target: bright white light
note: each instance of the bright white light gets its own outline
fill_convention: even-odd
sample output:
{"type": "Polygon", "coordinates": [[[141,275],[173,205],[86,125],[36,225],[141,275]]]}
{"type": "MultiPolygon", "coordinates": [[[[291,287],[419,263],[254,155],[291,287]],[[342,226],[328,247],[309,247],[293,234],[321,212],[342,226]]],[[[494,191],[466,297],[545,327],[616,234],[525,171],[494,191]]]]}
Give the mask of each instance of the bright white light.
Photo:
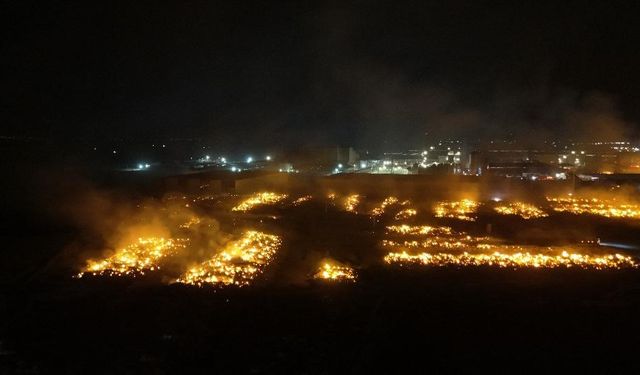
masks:
{"type": "Polygon", "coordinates": [[[503,200],[499,197],[493,197],[492,199],[493,201],[498,202],[502,201],[503,200]]]}
{"type": "Polygon", "coordinates": [[[232,170],[230,171],[235,172],[237,168],[235,166],[230,169],[232,170]]]}
{"type": "Polygon", "coordinates": [[[342,164],[338,164],[338,168],[340,169],[344,167],[343,166],[342,164]]]}
{"type": "Polygon", "coordinates": [[[267,155],[266,158],[267,161],[270,161],[271,160],[271,156],[267,155]]]}
{"type": "Polygon", "coordinates": [[[206,160],[210,160],[210,156],[208,155],[206,155],[205,158],[206,160]]]}
{"type": "Polygon", "coordinates": [[[533,175],[535,176],[531,176],[531,180],[535,181],[536,179],[537,181],[537,176],[533,175]]]}
{"type": "Polygon", "coordinates": [[[222,163],[226,163],[226,158],[225,157],[221,157],[220,159],[222,163]]]}
{"type": "Polygon", "coordinates": [[[366,168],[366,163],[365,162],[361,162],[360,164],[360,168],[366,168]]]}
{"type": "Polygon", "coordinates": [[[246,161],[247,163],[251,163],[253,160],[253,158],[249,156],[250,157],[247,157],[246,161]]]}
{"type": "Polygon", "coordinates": [[[138,164],[138,168],[139,170],[144,169],[144,165],[142,164],[138,164]]]}
{"type": "Polygon", "coordinates": [[[333,172],[336,173],[340,172],[339,171],[338,168],[335,168],[333,172]]]}
{"type": "Polygon", "coordinates": [[[151,166],[149,164],[145,163],[145,168],[149,168],[151,166]]]}

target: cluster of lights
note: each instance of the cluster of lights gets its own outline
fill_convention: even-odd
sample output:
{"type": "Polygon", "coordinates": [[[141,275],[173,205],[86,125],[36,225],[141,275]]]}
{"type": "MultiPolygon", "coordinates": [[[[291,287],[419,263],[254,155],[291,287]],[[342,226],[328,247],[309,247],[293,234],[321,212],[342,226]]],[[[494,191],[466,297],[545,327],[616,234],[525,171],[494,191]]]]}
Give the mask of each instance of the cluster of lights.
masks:
{"type": "Polygon", "coordinates": [[[508,204],[500,205],[493,208],[498,213],[504,215],[517,215],[525,219],[531,219],[547,217],[548,215],[547,213],[535,206],[530,204],[519,202],[513,202],[508,204]]]}
{"type": "Polygon", "coordinates": [[[288,196],[285,194],[279,194],[271,192],[261,192],[253,195],[236,206],[232,208],[232,211],[236,211],[245,212],[252,209],[257,206],[264,205],[275,204],[285,199],[288,196]]]}
{"type": "Polygon", "coordinates": [[[408,209],[404,209],[398,212],[394,217],[395,220],[403,220],[417,215],[417,210],[409,208],[408,209]]]}
{"type": "Polygon", "coordinates": [[[89,260],[85,268],[76,276],[81,277],[85,274],[116,276],[133,275],[144,274],[145,271],[153,271],[159,269],[159,263],[162,259],[175,254],[181,248],[185,248],[187,239],[169,239],[153,237],[139,238],[136,242],[118,250],[113,255],[101,260],[89,260]]]}
{"type": "Polygon", "coordinates": [[[392,205],[398,203],[398,198],[391,196],[385,199],[380,205],[380,206],[376,207],[371,211],[371,215],[374,216],[379,216],[383,215],[387,206],[392,205]]]}
{"type": "Polygon", "coordinates": [[[246,286],[262,272],[265,266],[269,264],[281,244],[280,237],[256,231],[246,231],[239,240],[231,243],[222,251],[218,253],[208,260],[191,268],[179,278],[175,282],[200,286],[207,284],[246,286]]]}
{"type": "Polygon", "coordinates": [[[346,197],[344,204],[344,207],[346,211],[351,212],[355,212],[357,206],[360,202],[360,196],[356,194],[346,197]]]}
{"type": "Polygon", "coordinates": [[[347,266],[335,264],[334,262],[324,262],[313,277],[316,279],[335,281],[355,281],[356,276],[353,268],[347,266]]]}
{"type": "Polygon", "coordinates": [[[481,203],[468,199],[464,199],[459,201],[451,201],[439,202],[434,209],[436,217],[447,218],[454,218],[467,221],[475,221],[475,217],[473,216],[481,203]]]}
{"type": "Polygon", "coordinates": [[[535,254],[527,252],[518,252],[510,254],[501,253],[497,251],[489,254],[472,254],[465,252],[461,254],[441,253],[422,253],[411,255],[404,251],[387,254],[383,260],[389,264],[414,264],[428,266],[458,266],[462,267],[473,266],[491,266],[505,268],[543,268],[574,267],[590,269],[607,269],[634,268],[638,267],[638,263],[631,257],[619,254],[598,256],[585,255],[563,251],[557,255],[535,254]]]}
{"type": "Polygon", "coordinates": [[[594,198],[576,198],[572,197],[556,198],[548,198],[547,199],[554,211],[561,212],[568,212],[574,214],[586,214],[602,216],[612,218],[623,218],[640,219],[640,205],[619,202],[614,199],[609,200],[594,198]]]}

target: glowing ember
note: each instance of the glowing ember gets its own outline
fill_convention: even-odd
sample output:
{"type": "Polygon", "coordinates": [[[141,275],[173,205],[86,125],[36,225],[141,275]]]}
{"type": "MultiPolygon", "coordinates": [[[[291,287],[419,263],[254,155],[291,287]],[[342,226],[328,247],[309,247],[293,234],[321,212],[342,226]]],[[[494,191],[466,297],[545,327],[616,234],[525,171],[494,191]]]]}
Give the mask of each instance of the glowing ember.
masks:
{"type": "Polygon", "coordinates": [[[355,195],[351,195],[346,198],[345,200],[344,207],[346,211],[351,212],[355,212],[356,205],[357,206],[360,202],[360,196],[356,194],[355,195]]]}
{"type": "Polygon", "coordinates": [[[257,193],[252,196],[239,204],[235,207],[232,208],[232,211],[238,211],[245,212],[257,206],[261,205],[274,204],[279,202],[288,196],[285,194],[278,194],[270,192],[263,192],[261,193],[257,193]]]}
{"type": "Polygon", "coordinates": [[[528,252],[519,252],[511,254],[496,252],[489,254],[472,254],[465,252],[461,254],[441,253],[420,253],[412,256],[406,252],[390,253],[384,257],[385,262],[391,264],[415,264],[429,266],[492,266],[506,268],[542,268],[575,267],[593,269],[616,269],[634,267],[638,267],[637,262],[631,257],[619,254],[598,256],[585,255],[564,251],[558,255],[533,254],[528,252]]]}
{"type": "Polygon", "coordinates": [[[396,225],[392,226],[388,226],[387,229],[389,232],[394,233],[413,235],[420,235],[433,234],[440,235],[444,234],[447,235],[452,233],[451,228],[447,227],[418,226],[400,225],[396,225]]]}
{"type": "Polygon", "coordinates": [[[385,199],[380,205],[372,210],[371,213],[372,216],[380,216],[384,213],[387,206],[392,205],[398,203],[398,199],[396,197],[390,196],[385,199]]]}
{"type": "Polygon", "coordinates": [[[494,208],[497,213],[504,215],[516,215],[520,216],[524,219],[540,218],[549,216],[545,212],[533,205],[525,203],[518,202],[515,202],[504,205],[498,206],[494,208]]]}
{"type": "Polygon", "coordinates": [[[196,225],[200,224],[201,220],[200,219],[196,217],[193,217],[186,222],[178,226],[181,228],[186,229],[187,229],[195,225],[196,225]]]}
{"type": "Polygon", "coordinates": [[[413,209],[403,209],[396,214],[394,218],[396,220],[401,220],[406,219],[413,216],[417,215],[417,210],[413,209]]]}
{"type": "Polygon", "coordinates": [[[421,241],[405,241],[401,242],[390,240],[383,240],[382,245],[386,247],[403,248],[420,248],[455,249],[462,250],[480,248],[491,246],[487,244],[478,242],[487,238],[481,238],[469,236],[461,236],[459,237],[434,237],[421,241]]]}
{"type": "Polygon", "coordinates": [[[134,243],[116,251],[113,255],[105,259],[97,261],[90,260],[85,268],[76,276],[81,277],[85,274],[117,276],[143,274],[147,270],[153,271],[159,269],[159,261],[168,256],[175,254],[178,249],[185,247],[186,239],[168,239],[151,237],[149,238],[140,238],[134,243]]]}
{"type": "Polygon", "coordinates": [[[311,195],[308,195],[298,198],[292,202],[292,205],[297,206],[312,199],[312,197],[311,195]]]}
{"type": "Polygon", "coordinates": [[[475,221],[475,217],[470,215],[476,212],[480,204],[474,200],[464,199],[460,201],[444,202],[440,202],[436,205],[434,209],[436,217],[449,218],[455,218],[461,220],[471,221],[475,221]]]}
{"type": "Polygon", "coordinates": [[[324,262],[317,272],[314,276],[315,279],[320,279],[336,281],[355,281],[355,273],[353,269],[349,267],[341,265],[334,264],[331,262],[324,262]]]}
{"type": "Polygon", "coordinates": [[[636,204],[631,204],[619,202],[614,199],[609,200],[593,198],[590,199],[582,198],[564,197],[566,198],[547,198],[553,209],[558,212],[567,212],[575,214],[588,214],[602,216],[612,218],[625,218],[640,219],[640,205],[636,204]]]}
{"type": "Polygon", "coordinates": [[[263,271],[264,267],[270,263],[281,243],[279,237],[255,231],[248,231],[237,241],[233,242],[222,251],[203,263],[191,268],[176,281],[181,283],[201,286],[205,284],[215,284],[244,286],[248,284],[263,271]]]}

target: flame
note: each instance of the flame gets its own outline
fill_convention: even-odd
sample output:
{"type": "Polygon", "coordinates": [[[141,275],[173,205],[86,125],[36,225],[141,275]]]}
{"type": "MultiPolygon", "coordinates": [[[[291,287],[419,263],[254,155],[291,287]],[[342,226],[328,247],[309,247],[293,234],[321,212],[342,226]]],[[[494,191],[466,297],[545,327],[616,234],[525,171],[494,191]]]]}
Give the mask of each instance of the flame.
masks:
{"type": "Polygon", "coordinates": [[[312,197],[311,195],[307,195],[298,198],[292,202],[292,205],[297,206],[312,199],[312,197]]]}
{"type": "Polygon", "coordinates": [[[270,263],[281,244],[280,237],[256,231],[246,231],[240,239],[231,243],[221,252],[215,255],[210,259],[198,265],[194,266],[175,281],[179,283],[201,286],[205,284],[215,284],[245,286],[249,285],[251,281],[263,271],[264,267],[270,263]]]}
{"type": "Polygon", "coordinates": [[[404,209],[400,211],[395,215],[394,220],[401,220],[406,219],[413,216],[417,215],[417,210],[409,208],[408,209],[404,209]]]}
{"type": "Polygon", "coordinates": [[[255,193],[254,195],[240,203],[240,204],[232,208],[232,211],[238,211],[245,212],[252,209],[256,206],[263,205],[274,204],[279,202],[288,196],[285,194],[280,194],[269,192],[263,192],[259,193],[255,193]]]}
{"type": "Polygon", "coordinates": [[[438,234],[445,234],[447,235],[452,233],[451,227],[443,227],[421,226],[399,225],[395,225],[393,226],[387,226],[387,230],[392,233],[415,235],[438,234]]]}
{"type": "Polygon", "coordinates": [[[636,204],[631,204],[619,202],[614,199],[582,198],[567,197],[555,198],[546,197],[550,203],[553,210],[559,212],[567,212],[579,215],[582,214],[588,214],[612,218],[623,218],[640,219],[640,205],[636,204]]]}
{"type": "Polygon", "coordinates": [[[197,225],[201,223],[201,219],[197,217],[192,217],[186,222],[180,225],[179,224],[179,228],[187,229],[195,225],[197,225]]]}
{"type": "Polygon", "coordinates": [[[85,268],[76,276],[81,277],[85,274],[117,276],[143,274],[147,270],[156,270],[160,268],[158,264],[160,260],[176,253],[179,248],[185,248],[186,239],[170,239],[151,237],[146,238],[139,238],[136,242],[118,250],[113,255],[101,260],[89,260],[85,268]]]}
{"type": "Polygon", "coordinates": [[[402,264],[415,264],[429,266],[491,266],[505,268],[542,268],[575,267],[591,269],[606,269],[637,268],[638,264],[632,257],[619,254],[598,256],[585,255],[576,253],[570,253],[565,250],[557,255],[533,254],[529,252],[518,252],[511,254],[502,253],[497,251],[489,254],[472,254],[465,252],[461,254],[441,253],[422,253],[411,255],[406,252],[393,252],[386,255],[383,260],[389,264],[395,263],[402,264]]]}
{"type": "Polygon", "coordinates": [[[355,274],[354,270],[350,267],[342,265],[335,264],[334,262],[327,262],[329,261],[323,263],[314,276],[314,278],[335,281],[355,281],[355,274]]]}
{"type": "Polygon", "coordinates": [[[360,203],[360,196],[356,194],[348,196],[345,200],[344,207],[346,211],[351,212],[355,212],[355,211],[356,206],[360,203]]]}
{"type": "Polygon", "coordinates": [[[495,207],[494,210],[500,214],[505,215],[516,215],[520,216],[524,219],[540,218],[549,216],[544,211],[533,205],[525,203],[519,202],[515,202],[495,207]]]}
{"type": "Polygon", "coordinates": [[[471,215],[475,213],[481,203],[468,199],[464,199],[459,201],[449,201],[439,202],[434,209],[436,217],[449,218],[454,218],[467,221],[475,221],[475,217],[471,215]]]}
{"type": "Polygon", "coordinates": [[[385,199],[380,205],[380,206],[376,207],[371,211],[371,215],[374,216],[380,216],[384,213],[387,206],[392,205],[398,203],[398,198],[391,196],[385,199]]]}

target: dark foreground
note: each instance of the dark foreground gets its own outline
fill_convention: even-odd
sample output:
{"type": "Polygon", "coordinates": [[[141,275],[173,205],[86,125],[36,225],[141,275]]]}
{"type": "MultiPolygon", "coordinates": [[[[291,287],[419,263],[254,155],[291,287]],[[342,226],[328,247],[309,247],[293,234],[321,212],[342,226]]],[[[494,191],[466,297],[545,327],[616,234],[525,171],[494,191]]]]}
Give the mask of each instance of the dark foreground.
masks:
{"type": "Polygon", "coordinates": [[[309,373],[390,373],[410,369],[426,372],[476,371],[482,367],[508,372],[585,369],[591,372],[635,372],[638,368],[637,349],[640,345],[640,278],[635,270],[626,271],[451,269],[411,270],[374,268],[363,273],[357,284],[243,288],[238,290],[149,285],[140,280],[32,280],[23,285],[2,289],[0,373],[309,373]]]}

